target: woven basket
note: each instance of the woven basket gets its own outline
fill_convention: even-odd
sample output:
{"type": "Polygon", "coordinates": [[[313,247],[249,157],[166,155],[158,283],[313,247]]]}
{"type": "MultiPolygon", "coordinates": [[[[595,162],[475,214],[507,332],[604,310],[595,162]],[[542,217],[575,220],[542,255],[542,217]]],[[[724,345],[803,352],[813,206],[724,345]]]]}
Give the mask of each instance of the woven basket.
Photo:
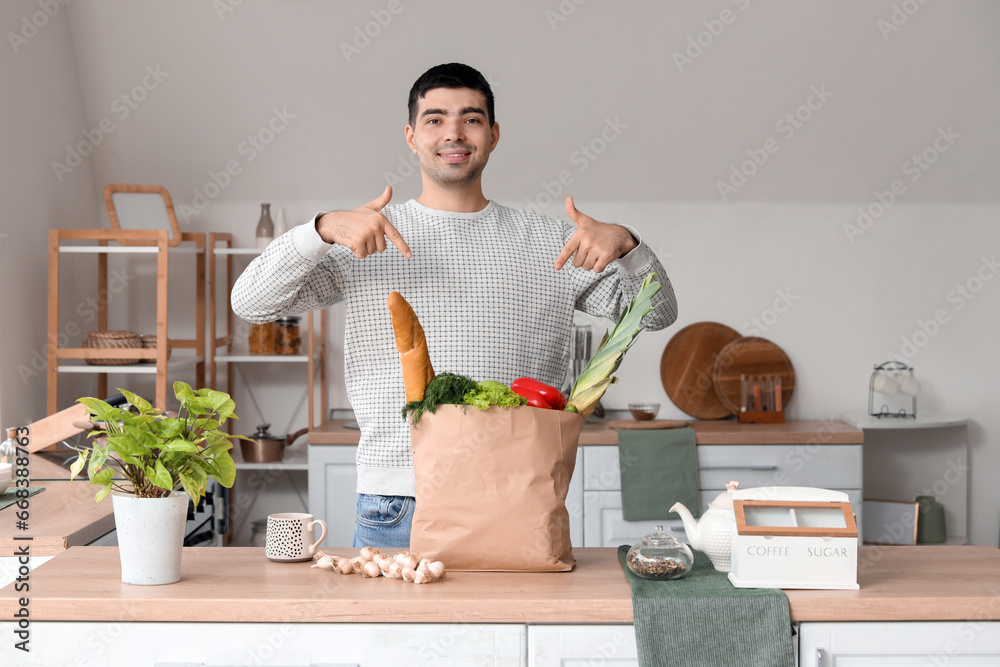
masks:
{"type": "MultiPolygon", "coordinates": [[[[157,335],[142,335],[141,338],[142,347],[145,349],[155,349],[156,347],[157,335]]],[[[172,352],[172,347],[168,338],[166,346],[167,352],[167,359],[170,359],[172,352]]],[[[143,359],[140,363],[156,363],[155,359],[143,359]]]]}
{"type": "MultiPolygon", "coordinates": [[[[134,332],[119,330],[100,330],[89,332],[82,346],[87,349],[141,349],[143,345],[139,334],[134,332]]],[[[93,358],[84,360],[88,365],[111,365],[115,366],[135,364],[142,360],[135,358],[105,359],[93,358]]]]}

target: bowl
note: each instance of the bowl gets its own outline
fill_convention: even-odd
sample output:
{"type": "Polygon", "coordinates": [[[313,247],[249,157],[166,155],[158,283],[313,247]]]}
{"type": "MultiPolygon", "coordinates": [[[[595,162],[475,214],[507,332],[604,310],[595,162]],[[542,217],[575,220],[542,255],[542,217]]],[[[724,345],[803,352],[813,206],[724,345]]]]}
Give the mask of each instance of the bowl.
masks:
{"type": "Polygon", "coordinates": [[[627,406],[633,418],[638,421],[646,421],[653,420],[658,414],[660,407],[660,403],[631,403],[627,406]]]}
{"type": "Polygon", "coordinates": [[[8,488],[13,476],[13,465],[9,463],[0,463],[0,494],[3,494],[8,488]]]}

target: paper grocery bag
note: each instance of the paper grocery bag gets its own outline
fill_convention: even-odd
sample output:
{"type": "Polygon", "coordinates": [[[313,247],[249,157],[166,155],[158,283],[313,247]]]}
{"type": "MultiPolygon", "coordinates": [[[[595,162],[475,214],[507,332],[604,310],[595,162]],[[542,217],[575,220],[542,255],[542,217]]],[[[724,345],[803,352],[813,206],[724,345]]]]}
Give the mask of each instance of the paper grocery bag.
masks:
{"type": "Polygon", "coordinates": [[[479,409],[467,406],[441,405],[435,413],[426,413],[410,428],[416,481],[416,501],[410,541],[410,551],[443,562],[450,570],[506,571],[569,571],[575,566],[565,500],[575,465],[579,435],[585,418],[575,413],[529,407],[479,409]]]}

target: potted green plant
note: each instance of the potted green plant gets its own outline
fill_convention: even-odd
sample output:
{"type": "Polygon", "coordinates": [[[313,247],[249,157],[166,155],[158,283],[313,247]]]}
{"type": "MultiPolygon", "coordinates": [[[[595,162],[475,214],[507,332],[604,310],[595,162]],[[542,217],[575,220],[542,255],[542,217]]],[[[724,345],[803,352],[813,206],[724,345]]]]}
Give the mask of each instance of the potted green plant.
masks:
{"type": "Polygon", "coordinates": [[[180,563],[188,498],[198,505],[210,477],[229,489],[235,481],[235,464],[230,452],[233,439],[245,437],[227,434],[220,428],[229,419],[236,419],[234,402],[227,393],[207,388],[196,390],[184,382],[174,382],[174,391],[180,406],[176,417],[155,408],[145,399],[131,392],[118,389],[134,410],[113,406],[102,400],[88,397],[79,399],[99,428],[89,435],[96,439],[91,449],[81,448],[79,459],[70,467],[73,478],[86,466],[89,483],[103,487],[96,494],[95,503],[112,494],[124,583],[149,585],[171,583],[180,580],[180,563]]]}

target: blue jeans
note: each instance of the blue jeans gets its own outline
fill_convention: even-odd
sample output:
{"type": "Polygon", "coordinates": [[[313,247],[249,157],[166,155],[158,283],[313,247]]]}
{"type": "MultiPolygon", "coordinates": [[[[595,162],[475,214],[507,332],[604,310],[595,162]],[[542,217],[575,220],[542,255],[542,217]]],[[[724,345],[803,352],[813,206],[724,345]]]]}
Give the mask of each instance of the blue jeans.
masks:
{"type": "Polygon", "coordinates": [[[355,534],[353,540],[353,547],[370,546],[388,548],[393,547],[408,548],[415,501],[413,497],[405,496],[387,496],[368,494],[359,494],[357,506],[355,534]]]}

